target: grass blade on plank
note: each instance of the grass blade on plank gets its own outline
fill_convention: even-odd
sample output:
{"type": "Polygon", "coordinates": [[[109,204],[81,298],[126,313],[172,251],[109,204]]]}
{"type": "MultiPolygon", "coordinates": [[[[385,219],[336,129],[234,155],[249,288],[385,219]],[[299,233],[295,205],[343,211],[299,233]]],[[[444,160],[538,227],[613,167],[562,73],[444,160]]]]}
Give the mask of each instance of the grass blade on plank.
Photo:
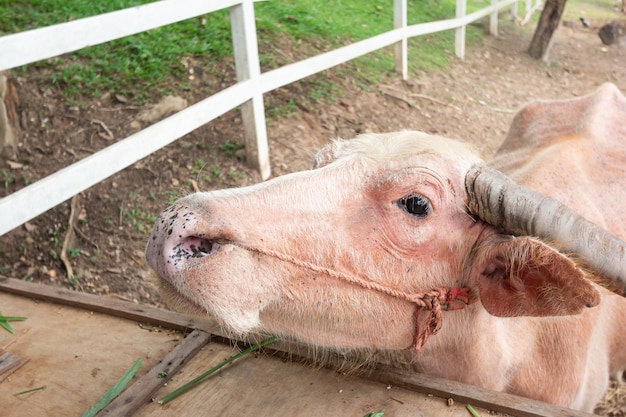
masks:
{"type": "Polygon", "coordinates": [[[1,314],[0,315],[0,326],[7,330],[8,331],[12,334],[16,333],[12,327],[9,322],[14,321],[23,321],[28,319],[25,317],[5,316],[1,314]]]}
{"type": "Polygon", "coordinates": [[[203,380],[208,377],[227,364],[245,355],[255,351],[266,345],[273,343],[277,340],[277,337],[273,336],[263,340],[256,344],[249,347],[234,355],[210,369],[206,372],[185,384],[174,391],[158,400],[159,404],[163,405],[169,402],[193,387],[203,380]]]}
{"type": "Polygon", "coordinates": [[[45,385],[40,387],[34,388],[16,393],[14,395],[16,396],[23,395],[25,394],[43,390],[47,387],[45,385]]]}
{"type": "Polygon", "coordinates": [[[473,417],[480,417],[480,415],[470,404],[466,404],[466,408],[468,411],[472,416],[473,417]]]}
{"type": "Polygon", "coordinates": [[[138,359],[136,363],[108,390],[105,393],[100,399],[85,412],[80,417],[95,417],[96,414],[104,408],[114,399],[120,394],[133,377],[141,365],[143,361],[142,359],[138,359]]]}

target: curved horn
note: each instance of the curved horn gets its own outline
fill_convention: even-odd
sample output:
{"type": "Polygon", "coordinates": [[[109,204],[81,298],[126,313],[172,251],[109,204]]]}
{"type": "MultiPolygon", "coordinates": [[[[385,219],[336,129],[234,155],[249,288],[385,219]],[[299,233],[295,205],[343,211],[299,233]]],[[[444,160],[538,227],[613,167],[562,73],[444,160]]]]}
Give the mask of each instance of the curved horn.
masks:
{"type": "Polygon", "coordinates": [[[484,166],[475,165],[467,172],[465,184],[469,197],[468,207],[470,212],[486,222],[508,233],[515,235],[529,235],[554,241],[562,245],[562,250],[580,256],[589,266],[603,277],[621,286],[621,295],[626,295],[626,243],[599,226],[587,220],[556,200],[526,188],[515,183],[497,170],[484,166]]]}

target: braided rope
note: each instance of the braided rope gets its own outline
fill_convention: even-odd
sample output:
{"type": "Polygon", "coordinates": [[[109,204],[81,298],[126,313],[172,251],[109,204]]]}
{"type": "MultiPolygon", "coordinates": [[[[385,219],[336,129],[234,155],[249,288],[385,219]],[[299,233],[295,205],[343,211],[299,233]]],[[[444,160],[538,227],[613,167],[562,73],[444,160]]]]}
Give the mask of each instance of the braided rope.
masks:
{"type": "Polygon", "coordinates": [[[242,243],[228,242],[246,250],[275,258],[309,270],[313,272],[320,273],[335,278],[402,300],[415,304],[417,308],[415,314],[415,322],[416,330],[413,342],[408,349],[420,351],[430,336],[435,334],[441,329],[443,317],[442,311],[461,309],[470,303],[468,289],[455,287],[449,288],[439,288],[420,293],[409,293],[392,288],[362,277],[347,274],[325,267],[301,260],[289,255],[271,250],[247,245],[242,243]],[[424,325],[420,325],[421,315],[425,310],[431,313],[424,325]]]}

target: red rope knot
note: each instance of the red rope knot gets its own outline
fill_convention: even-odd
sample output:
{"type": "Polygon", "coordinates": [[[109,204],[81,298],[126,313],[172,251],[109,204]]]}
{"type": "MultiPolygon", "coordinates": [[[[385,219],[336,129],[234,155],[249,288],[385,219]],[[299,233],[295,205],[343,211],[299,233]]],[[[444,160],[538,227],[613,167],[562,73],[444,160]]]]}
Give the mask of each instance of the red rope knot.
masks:
{"type": "Polygon", "coordinates": [[[463,308],[470,303],[468,288],[463,288],[453,287],[449,289],[445,288],[439,288],[428,292],[411,295],[410,301],[415,303],[417,307],[415,314],[415,320],[416,330],[413,342],[409,349],[412,350],[421,351],[427,340],[430,336],[435,334],[441,329],[443,317],[442,311],[449,311],[458,310],[463,308]],[[423,321],[422,316],[423,311],[428,311],[430,314],[423,321]]]}

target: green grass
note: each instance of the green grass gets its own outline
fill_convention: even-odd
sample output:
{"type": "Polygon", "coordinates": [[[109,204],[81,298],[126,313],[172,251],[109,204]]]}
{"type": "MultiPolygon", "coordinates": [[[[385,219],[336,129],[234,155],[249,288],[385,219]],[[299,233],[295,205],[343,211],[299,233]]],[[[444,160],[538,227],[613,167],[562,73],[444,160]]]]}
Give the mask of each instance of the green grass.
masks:
{"type": "Polygon", "coordinates": [[[154,223],[158,217],[150,214],[136,203],[135,205],[128,208],[121,207],[122,223],[126,225],[131,225],[140,233],[146,233],[151,230],[154,223]]]}
{"type": "MultiPolygon", "coordinates": [[[[40,82],[47,88],[53,88],[62,94],[67,104],[80,106],[83,99],[100,96],[109,91],[127,96],[135,104],[142,104],[164,94],[180,93],[191,89],[185,62],[191,60],[216,77],[222,77],[220,64],[233,56],[228,10],[220,11],[85,49],[14,70],[19,73],[34,66],[44,70],[47,75],[40,82]]],[[[275,46],[287,43],[290,49],[287,53],[295,60],[373,36],[393,28],[393,3],[389,0],[364,0],[356,1],[334,0],[272,0],[254,4],[255,8],[261,63],[266,70],[286,63],[285,53],[275,46]]],[[[69,2],[65,0],[0,0],[0,35],[12,33],[112,11],[150,2],[145,0],[111,0],[103,2],[79,0],[69,2]]],[[[416,38],[410,42],[410,71],[445,68],[453,57],[453,32],[448,32],[416,38]]],[[[357,77],[358,84],[366,85],[378,82],[386,74],[393,73],[393,55],[386,49],[358,59],[341,70],[357,77]]],[[[418,2],[408,2],[408,19],[410,24],[454,17],[455,0],[425,0],[418,2]]],[[[313,101],[332,101],[335,97],[333,85],[324,83],[324,78],[315,78],[311,83],[310,94],[313,101]]],[[[468,39],[470,43],[480,38],[480,30],[468,27],[468,39]]],[[[487,0],[471,0],[470,5],[475,3],[481,6],[487,0]]],[[[212,87],[202,89],[210,92],[212,87]]]]}

